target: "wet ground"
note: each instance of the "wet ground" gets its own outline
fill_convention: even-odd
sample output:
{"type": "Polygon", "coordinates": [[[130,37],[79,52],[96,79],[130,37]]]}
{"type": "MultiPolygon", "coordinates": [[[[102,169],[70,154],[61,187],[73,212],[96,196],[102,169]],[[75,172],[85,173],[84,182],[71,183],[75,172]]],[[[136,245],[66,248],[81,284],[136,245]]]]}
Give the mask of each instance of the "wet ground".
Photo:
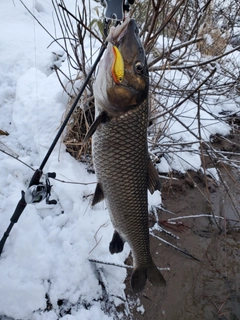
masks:
{"type": "MultiPolygon", "coordinates": [[[[157,239],[151,236],[151,250],[155,263],[160,267],[169,267],[171,271],[162,271],[167,282],[167,288],[155,288],[148,282],[144,292],[138,295],[138,306],[133,306],[134,315],[133,320],[150,320],[161,319],[165,320],[220,319],[236,320],[240,318],[240,225],[234,221],[239,221],[239,217],[234,208],[240,205],[239,171],[232,171],[232,177],[224,170],[223,177],[230,187],[231,202],[221,184],[217,186],[211,178],[205,180],[201,173],[191,172],[184,176],[176,176],[177,180],[163,180],[162,198],[165,209],[174,212],[174,216],[162,211],[159,212],[159,219],[164,220],[170,218],[213,213],[224,218],[215,220],[207,217],[181,218],[177,227],[178,231],[171,228],[164,222],[162,227],[180,237],[176,240],[172,236],[162,233],[155,233],[159,236],[191,254],[199,260],[196,260],[162,243],[157,239]]],[[[132,294],[128,287],[127,291],[130,302],[132,294]]],[[[127,280],[128,285],[130,280],[130,275],[127,280]]]]}

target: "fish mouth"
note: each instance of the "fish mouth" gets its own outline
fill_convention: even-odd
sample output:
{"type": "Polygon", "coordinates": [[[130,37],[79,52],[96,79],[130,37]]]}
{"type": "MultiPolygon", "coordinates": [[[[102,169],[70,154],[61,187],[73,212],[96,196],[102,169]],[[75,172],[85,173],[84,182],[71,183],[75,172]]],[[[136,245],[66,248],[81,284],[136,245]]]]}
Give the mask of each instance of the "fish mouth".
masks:
{"type": "Polygon", "coordinates": [[[138,28],[135,20],[128,17],[122,24],[110,28],[108,36],[106,40],[108,43],[107,49],[99,69],[102,77],[98,76],[94,86],[95,97],[97,97],[99,105],[110,115],[117,115],[122,114],[138,106],[146,100],[148,93],[149,81],[145,52],[139,36],[138,28]]]}
{"type": "Polygon", "coordinates": [[[107,36],[106,41],[116,46],[117,47],[121,44],[122,40],[126,34],[127,32],[129,23],[131,19],[128,17],[127,17],[122,24],[119,24],[115,27],[111,27],[109,33],[108,38],[107,36]]]}

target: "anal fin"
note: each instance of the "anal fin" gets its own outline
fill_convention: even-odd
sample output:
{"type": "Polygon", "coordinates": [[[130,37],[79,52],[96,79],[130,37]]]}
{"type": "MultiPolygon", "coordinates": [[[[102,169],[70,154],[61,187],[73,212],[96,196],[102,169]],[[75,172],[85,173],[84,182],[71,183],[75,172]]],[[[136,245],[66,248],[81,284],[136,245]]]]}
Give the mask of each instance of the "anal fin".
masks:
{"type": "Polygon", "coordinates": [[[157,190],[161,191],[161,184],[159,176],[157,171],[152,162],[150,158],[149,157],[148,172],[148,188],[151,194],[155,193],[153,192],[157,190]]]}
{"type": "Polygon", "coordinates": [[[123,251],[124,243],[124,242],[118,232],[115,230],[111,241],[109,245],[109,250],[111,254],[118,253],[122,252],[123,251]]]}
{"type": "Polygon", "coordinates": [[[97,184],[93,198],[92,202],[92,206],[93,206],[104,199],[104,196],[102,188],[100,184],[98,182],[97,184]]]}

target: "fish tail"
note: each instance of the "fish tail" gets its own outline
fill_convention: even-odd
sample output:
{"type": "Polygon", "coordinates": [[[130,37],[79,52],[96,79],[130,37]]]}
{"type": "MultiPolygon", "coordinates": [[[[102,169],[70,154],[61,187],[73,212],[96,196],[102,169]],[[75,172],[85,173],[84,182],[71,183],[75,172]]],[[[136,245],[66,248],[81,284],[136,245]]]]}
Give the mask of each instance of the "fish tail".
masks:
{"type": "Polygon", "coordinates": [[[133,272],[131,278],[131,286],[134,293],[137,293],[143,290],[146,284],[147,276],[147,268],[135,268],[133,272]]]}
{"type": "Polygon", "coordinates": [[[152,263],[147,267],[139,267],[135,268],[132,274],[131,281],[131,285],[134,293],[137,293],[143,290],[146,284],[146,280],[148,279],[151,283],[153,286],[160,287],[164,287],[166,286],[166,282],[163,276],[156,266],[152,260],[152,263]]]}
{"type": "Polygon", "coordinates": [[[166,282],[162,274],[154,263],[153,260],[151,264],[148,268],[147,271],[147,277],[149,281],[150,281],[153,286],[160,287],[164,287],[166,286],[166,282]]]}

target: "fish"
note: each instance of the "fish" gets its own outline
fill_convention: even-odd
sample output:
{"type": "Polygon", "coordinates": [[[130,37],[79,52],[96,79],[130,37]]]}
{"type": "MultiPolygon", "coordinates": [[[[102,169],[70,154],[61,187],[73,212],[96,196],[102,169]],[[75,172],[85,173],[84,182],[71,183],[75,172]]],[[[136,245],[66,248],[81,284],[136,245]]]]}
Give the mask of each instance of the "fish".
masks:
{"type": "Polygon", "coordinates": [[[98,71],[93,88],[95,103],[95,120],[86,136],[85,141],[92,136],[92,147],[93,161],[97,179],[97,183],[92,202],[92,206],[104,199],[106,203],[114,230],[113,236],[108,248],[111,254],[122,252],[125,241],[129,244],[133,258],[133,271],[131,277],[131,286],[134,294],[140,292],[144,289],[147,279],[156,287],[166,286],[166,282],[163,276],[153,261],[150,251],[148,216],[148,188],[152,194],[156,190],[160,190],[161,184],[157,171],[149,157],[147,140],[149,76],[145,52],[139,36],[139,30],[134,19],[126,18],[122,24],[111,28],[107,39],[108,43],[105,53],[99,64],[98,71]]]}

